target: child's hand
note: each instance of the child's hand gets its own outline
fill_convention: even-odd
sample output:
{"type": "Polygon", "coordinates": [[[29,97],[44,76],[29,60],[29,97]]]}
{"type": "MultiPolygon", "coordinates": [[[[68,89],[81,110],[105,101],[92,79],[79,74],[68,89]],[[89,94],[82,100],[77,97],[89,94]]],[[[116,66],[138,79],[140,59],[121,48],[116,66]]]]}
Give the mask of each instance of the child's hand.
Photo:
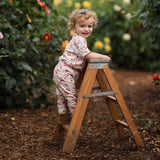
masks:
{"type": "Polygon", "coordinates": [[[91,52],[87,55],[86,55],[85,59],[87,60],[88,59],[105,59],[111,61],[111,58],[109,56],[100,54],[99,53],[91,52]]]}
{"type": "Polygon", "coordinates": [[[111,61],[111,58],[108,56],[104,55],[104,59],[106,59],[110,61],[111,61]]]}

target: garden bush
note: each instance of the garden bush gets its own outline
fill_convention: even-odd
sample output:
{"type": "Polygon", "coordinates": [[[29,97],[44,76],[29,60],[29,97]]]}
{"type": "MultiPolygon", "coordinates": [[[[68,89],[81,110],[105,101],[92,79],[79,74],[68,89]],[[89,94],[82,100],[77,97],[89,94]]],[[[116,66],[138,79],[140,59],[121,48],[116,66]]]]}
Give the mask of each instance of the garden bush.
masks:
{"type": "MultiPolygon", "coordinates": [[[[88,38],[88,45],[91,50],[104,54],[108,54],[112,58],[112,62],[115,66],[120,67],[131,69],[152,70],[157,70],[160,66],[160,57],[159,53],[160,51],[160,47],[158,42],[152,43],[152,39],[144,34],[143,29],[143,23],[140,18],[136,17],[136,13],[138,10],[141,1],[125,0],[107,0],[109,1],[101,0],[97,1],[93,0],[85,1],[79,0],[75,1],[69,0],[71,1],[61,0],[54,0],[57,9],[61,15],[68,17],[74,8],[88,8],[95,11],[97,13],[99,21],[97,28],[94,31],[91,37],[88,38]],[[65,11],[63,10],[65,5],[65,11]]],[[[66,28],[63,32],[67,32],[66,28]]]]}
{"type": "Polygon", "coordinates": [[[147,33],[147,35],[151,36],[152,40],[155,41],[155,40],[160,41],[160,0],[142,0],[140,4],[140,9],[138,10],[137,15],[143,20],[143,24],[144,28],[147,33]]]}
{"type": "MultiPolygon", "coordinates": [[[[54,20],[56,16],[56,11],[50,12],[51,8],[47,7],[48,6],[52,7],[52,2],[46,2],[46,5],[40,1],[33,1],[29,0],[15,1],[0,1],[0,30],[1,34],[0,45],[0,107],[2,108],[23,107],[30,103],[35,107],[39,107],[44,104],[48,103],[47,97],[47,93],[49,93],[49,86],[52,81],[52,71],[54,66],[57,62],[55,58],[61,51],[57,46],[60,46],[61,42],[62,41],[60,37],[62,32],[57,29],[55,30],[54,24],[54,20]],[[48,38],[45,33],[49,33],[48,34],[52,39],[46,39],[48,38]]],[[[64,20],[60,19],[58,21],[63,23],[64,20]]]]}

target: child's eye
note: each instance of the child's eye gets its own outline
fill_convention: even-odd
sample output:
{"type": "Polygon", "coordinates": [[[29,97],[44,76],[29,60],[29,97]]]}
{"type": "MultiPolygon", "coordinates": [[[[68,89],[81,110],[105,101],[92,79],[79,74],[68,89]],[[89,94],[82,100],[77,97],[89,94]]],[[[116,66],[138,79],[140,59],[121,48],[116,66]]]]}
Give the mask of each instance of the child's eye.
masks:
{"type": "Polygon", "coordinates": [[[92,28],[92,25],[87,26],[90,28],[92,28]]]}
{"type": "Polygon", "coordinates": [[[84,25],[80,25],[80,27],[84,27],[84,25]]]}

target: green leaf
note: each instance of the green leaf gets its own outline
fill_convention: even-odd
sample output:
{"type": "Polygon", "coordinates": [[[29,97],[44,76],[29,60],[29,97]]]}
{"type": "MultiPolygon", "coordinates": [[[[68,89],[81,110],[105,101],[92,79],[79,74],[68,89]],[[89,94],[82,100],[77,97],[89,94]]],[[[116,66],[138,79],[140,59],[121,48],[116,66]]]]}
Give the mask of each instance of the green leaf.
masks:
{"type": "Polygon", "coordinates": [[[31,47],[36,53],[40,53],[39,52],[34,46],[35,45],[31,45],[31,47]]]}
{"type": "Polygon", "coordinates": [[[157,27],[160,28],[160,23],[159,24],[158,22],[157,27]]]}
{"type": "Polygon", "coordinates": [[[39,42],[40,40],[40,38],[36,37],[31,40],[34,42],[39,42]]]}
{"type": "Polygon", "coordinates": [[[22,70],[24,70],[32,72],[32,67],[25,62],[19,62],[18,64],[18,68],[22,70]]]}
{"type": "Polygon", "coordinates": [[[5,85],[6,85],[7,90],[10,90],[15,84],[16,86],[16,79],[11,77],[10,76],[7,80],[5,85]]]}
{"type": "Polygon", "coordinates": [[[156,86],[160,85],[160,82],[156,82],[155,85],[156,86]]]}
{"type": "Polygon", "coordinates": [[[7,75],[6,71],[2,68],[0,68],[0,75],[7,75]]]}
{"type": "Polygon", "coordinates": [[[0,55],[0,59],[7,57],[9,57],[9,55],[0,55]]]}
{"type": "Polygon", "coordinates": [[[149,5],[149,4],[151,0],[144,0],[141,2],[145,5],[149,5]]]}
{"type": "Polygon", "coordinates": [[[149,18],[148,17],[144,19],[143,23],[143,27],[146,28],[150,23],[149,18]]]}
{"type": "Polygon", "coordinates": [[[38,74],[38,72],[36,70],[33,72],[36,77],[38,74]]]}
{"type": "Polygon", "coordinates": [[[27,26],[30,31],[33,31],[33,28],[31,24],[28,24],[27,26]]]}
{"type": "Polygon", "coordinates": [[[142,128],[143,129],[149,129],[150,127],[153,123],[152,121],[149,121],[143,125],[142,128]]]}
{"type": "Polygon", "coordinates": [[[158,1],[154,3],[154,7],[160,7],[160,1],[158,1]]]}
{"type": "Polygon", "coordinates": [[[54,9],[52,10],[55,15],[58,16],[58,13],[56,9],[54,9]]]}
{"type": "Polygon", "coordinates": [[[149,11],[145,11],[147,12],[142,12],[144,13],[140,14],[140,18],[144,18],[148,16],[149,15],[149,11]]]}

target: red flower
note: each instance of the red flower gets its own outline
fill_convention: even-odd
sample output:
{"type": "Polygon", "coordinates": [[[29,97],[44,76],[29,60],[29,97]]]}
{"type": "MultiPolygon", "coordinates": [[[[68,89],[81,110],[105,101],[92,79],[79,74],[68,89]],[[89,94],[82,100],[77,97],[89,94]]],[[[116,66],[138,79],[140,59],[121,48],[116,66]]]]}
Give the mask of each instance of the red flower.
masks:
{"type": "Polygon", "coordinates": [[[38,4],[42,7],[45,8],[45,6],[46,6],[44,2],[42,2],[39,0],[37,0],[38,4]]]}
{"type": "Polygon", "coordinates": [[[44,38],[46,42],[49,42],[51,38],[50,34],[46,33],[43,35],[43,39],[44,38]]]}
{"type": "Polygon", "coordinates": [[[135,28],[134,25],[133,27],[132,25],[131,30],[133,30],[134,32],[135,28]]]}
{"type": "Polygon", "coordinates": [[[37,0],[38,4],[43,8],[45,9],[46,13],[50,14],[50,10],[49,12],[48,8],[45,3],[40,1],[41,0],[37,0]]]}
{"type": "Polygon", "coordinates": [[[140,25],[140,30],[143,30],[143,24],[140,25]]]}
{"type": "Polygon", "coordinates": [[[152,80],[158,80],[159,79],[159,75],[156,73],[155,73],[152,78],[154,79],[152,80]]]}

